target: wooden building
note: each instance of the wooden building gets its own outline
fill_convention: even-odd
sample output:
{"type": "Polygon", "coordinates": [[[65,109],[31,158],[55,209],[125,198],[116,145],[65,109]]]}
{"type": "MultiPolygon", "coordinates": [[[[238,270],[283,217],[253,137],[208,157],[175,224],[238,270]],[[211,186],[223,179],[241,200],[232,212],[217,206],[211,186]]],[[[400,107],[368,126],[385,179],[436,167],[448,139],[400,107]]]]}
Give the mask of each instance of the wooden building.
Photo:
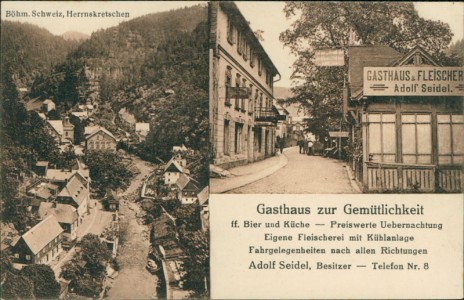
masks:
{"type": "Polygon", "coordinates": [[[463,192],[464,132],[463,99],[464,93],[463,68],[442,66],[422,48],[418,46],[405,55],[385,46],[357,46],[348,48],[349,70],[349,84],[346,93],[344,108],[347,116],[347,120],[351,125],[350,137],[352,141],[353,153],[351,164],[357,179],[365,192],[463,192]]]}

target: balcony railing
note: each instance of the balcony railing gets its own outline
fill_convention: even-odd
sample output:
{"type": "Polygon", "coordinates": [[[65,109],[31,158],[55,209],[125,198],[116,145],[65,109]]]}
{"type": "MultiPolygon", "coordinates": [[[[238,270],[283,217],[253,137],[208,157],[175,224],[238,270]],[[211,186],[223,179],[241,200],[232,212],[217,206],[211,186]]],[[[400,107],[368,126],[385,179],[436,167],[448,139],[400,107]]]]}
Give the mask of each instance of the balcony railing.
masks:
{"type": "Polygon", "coordinates": [[[277,122],[277,116],[274,110],[272,109],[266,108],[262,108],[260,109],[256,109],[255,112],[255,121],[262,122],[273,122],[273,123],[277,122]]]}
{"type": "Polygon", "coordinates": [[[462,166],[447,166],[425,165],[413,165],[390,163],[379,163],[367,162],[367,182],[364,183],[366,191],[370,192],[379,191],[377,192],[396,191],[423,192],[462,192],[464,185],[463,179],[464,175],[462,166]]]}

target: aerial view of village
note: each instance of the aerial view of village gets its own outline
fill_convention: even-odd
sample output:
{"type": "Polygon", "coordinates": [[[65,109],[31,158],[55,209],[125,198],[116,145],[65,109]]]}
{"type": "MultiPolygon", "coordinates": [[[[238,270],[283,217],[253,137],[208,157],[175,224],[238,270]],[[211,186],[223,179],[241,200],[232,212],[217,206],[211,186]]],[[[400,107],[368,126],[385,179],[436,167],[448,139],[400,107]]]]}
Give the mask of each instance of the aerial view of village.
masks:
{"type": "Polygon", "coordinates": [[[135,6],[123,1],[101,4],[80,2],[55,3],[51,2],[2,2],[0,135],[1,171],[1,262],[0,299],[151,299],[208,298],[209,293],[208,124],[208,10],[206,3],[148,2],[135,6]],[[52,12],[64,17],[49,16],[52,12]]]}

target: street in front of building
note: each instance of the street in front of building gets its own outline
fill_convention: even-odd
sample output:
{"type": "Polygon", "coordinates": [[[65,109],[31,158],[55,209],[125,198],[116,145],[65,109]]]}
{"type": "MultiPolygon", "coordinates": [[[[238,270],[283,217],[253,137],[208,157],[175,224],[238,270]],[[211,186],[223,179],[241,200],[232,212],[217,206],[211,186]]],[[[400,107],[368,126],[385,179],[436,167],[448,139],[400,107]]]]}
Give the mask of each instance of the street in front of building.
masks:
{"type": "MultiPolygon", "coordinates": [[[[291,147],[282,153],[288,160],[287,164],[270,175],[259,180],[247,184],[241,187],[229,191],[226,193],[256,194],[263,193],[273,193],[294,194],[306,193],[310,194],[327,193],[358,193],[360,192],[355,183],[350,177],[345,164],[338,160],[311,155],[299,154],[298,147],[291,147]]],[[[252,169],[254,164],[246,165],[252,169]]],[[[219,179],[222,180],[234,180],[234,177],[229,179],[219,179]]],[[[234,169],[230,169],[230,173],[234,173],[234,169]]],[[[241,171],[245,172],[242,165],[241,171]]]]}

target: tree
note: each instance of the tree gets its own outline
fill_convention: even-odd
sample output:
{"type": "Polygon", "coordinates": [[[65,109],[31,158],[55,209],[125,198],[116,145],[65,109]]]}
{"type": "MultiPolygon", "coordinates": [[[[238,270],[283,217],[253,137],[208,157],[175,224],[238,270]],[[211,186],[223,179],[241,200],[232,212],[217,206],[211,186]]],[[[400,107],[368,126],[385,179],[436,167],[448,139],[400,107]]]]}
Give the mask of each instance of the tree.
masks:
{"type": "Polygon", "coordinates": [[[86,267],[90,274],[95,274],[95,276],[104,272],[107,263],[111,257],[111,252],[107,248],[105,244],[101,241],[97,235],[91,234],[86,234],[79,243],[81,250],[81,255],[82,259],[86,262],[86,267]]]}
{"type": "Polygon", "coordinates": [[[1,276],[5,276],[4,281],[0,287],[0,294],[3,299],[35,299],[34,292],[34,287],[32,281],[28,278],[24,276],[17,275],[9,271],[7,271],[1,276]]]}
{"type": "Polygon", "coordinates": [[[48,298],[46,299],[54,298],[58,298],[60,291],[60,284],[56,281],[54,272],[49,265],[35,264],[37,265],[30,265],[26,266],[20,271],[20,275],[25,277],[29,279],[33,284],[35,297],[40,298],[48,298]]]}
{"type": "Polygon", "coordinates": [[[183,278],[184,282],[184,288],[192,291],[196,298],[209,298],[207,289],[209,274],[209,247],[208,232],[196,231],[194,232],[184,232],[181,237],[181,245],[186,255],[183,264],[183,269],[186,273],[183,278]]]}
{"type": "Polygon", "coordinates": [[[90,176],[92,179],[92,186],[98,189],[102,196],[109,189],[116,190],[119,188],[124,188],[128,186],[133,175],[133,174],[122,161],[122,159],[119,154],[108,151],[91,151],[86,153],[85,160],[90,172],[90,176]]]}
{"type": "Polygon", "coordinates": [[[295,96],[287,102],[301,103],[312,117],[308,124],[310,130],[319,135],[326,136],[329,130],[340,129],[342,89],[346,67],[319,67],[314,64],[315,49],[326,47],[345,47],[350,45],[356,36],[357,42],[367,45],[387,45],[403,53],[417,45],[421,45],[428,52],[439,59],[445,59],[444,51],[451,40],[452,36],[449,25],[439,21],[425,20],[419,16],[412,2],[287,2],[284,11],[287,18],[300,15],[290,28],[280,34],[280,40],[298,57],[293,66],[292,79],[298,79],[303,83],[292,89],[295,96]]]}

